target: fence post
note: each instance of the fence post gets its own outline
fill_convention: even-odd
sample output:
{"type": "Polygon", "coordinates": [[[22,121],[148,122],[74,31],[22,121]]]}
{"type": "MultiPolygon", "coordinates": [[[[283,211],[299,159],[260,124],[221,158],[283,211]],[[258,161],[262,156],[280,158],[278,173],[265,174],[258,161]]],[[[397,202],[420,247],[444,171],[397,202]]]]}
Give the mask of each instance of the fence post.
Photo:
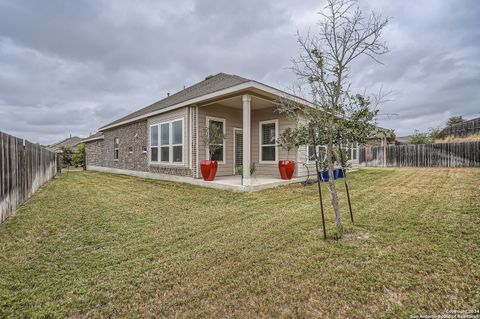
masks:
{"type": "Polygon", "coordinates": [[[61,172],[61,157],[60,153],[55,153],[56,155],[56,169],[58,174],[62,173],[61,172]]]}
{"type": "Polygon", "coordinates": [[[83,169],[85,172],[87,164],[86,161],[86,152],[84,148],[83,157],[83,169]]]}
{"type": "Polygon", "coordinates": [[[387,145],[386,147],[387,141],[385,137],[383,139],[383,166],[386,167],[387,165],[386,154],[387,156],[387,145]]]}

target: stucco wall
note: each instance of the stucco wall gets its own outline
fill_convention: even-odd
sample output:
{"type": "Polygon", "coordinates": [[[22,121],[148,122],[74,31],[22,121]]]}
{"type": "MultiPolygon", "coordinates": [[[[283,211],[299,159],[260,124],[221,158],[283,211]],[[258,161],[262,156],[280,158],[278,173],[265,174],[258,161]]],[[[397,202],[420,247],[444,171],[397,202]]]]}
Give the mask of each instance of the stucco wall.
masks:
{"type": "MultiPolygon", "coordinates": [[[[199,108],[198,119],[200,131],[206,127],[206,117],[212,117],[225,119],[226,131],[225,142],[226,154],[226,160],[224,164],[220,164],[217,173],[218,176],[231,175],[234,173],[234,128],[243,128],[243,118],[242,109],[226,107],[218,104],[215,104],[199,108]]],[[[293,127],[294,123],[285,116],[276,112],[274,107],[251,111],[251,162],[256,164],[256,175],[280,177],[278,169],[278,160],[287,159],[287,151],[278,147],[278,157],[276,162],[271,164],[261,164],[259,156],[259,125],[260,121],[273,120],[278,120],[278,129],[280,133],[288,127],[293,127]]],[[[200,134],[199,145],[199,160],[203,160],[207,158],[205,143],[200,134]]],[[[296,160],[297,154],[296,150],[291,150],[288,158],[291,160],[296,160]]],[[[297,177],[297,172],[293,175],[297,177]]]]}
{"type": "Polygon", "coordinates": [[[199,151],[199,161],[208,159],[208,155],[206,149],[206,144],[204,138],[203,130],[207,127],[206,120],[207,116],[216,118],[225,119],[225,125],[226,129],[225,138],[225,159],[224,164],[219,163],[217,172],[217,176],[234,175],[234,128],[242,128],[242,109],[231,108],[216,104],[215,104],[204,107],[199,107],[198,112],[199,134],[198,142],[199,141],[198,149],[199,151]]]}
{"type": "MultiPolygon", "coordinates": [[[[251,116],[252,121],[251,124],[251,159],[256,165],[256,174],[261,175],[265,175],[280,178],[278,166],[278,161],[290,159],[296,161],[297,159],[297,155],[295,150],[291,150],[289,154],[286,150],[278,147],[278,157],[275,163],[261,164],[260,161],[260,145],[259,126],[261,121],[278,120],[278,134],[282,133],[287,127],[294,127],[295,123],[288,119],[286,115],[277,113],[275,108],[274,107],[258,110],[253,110],[251,116]]],[[[297,170],[296,168],[294,176],[297,176],[297,170]]]]}

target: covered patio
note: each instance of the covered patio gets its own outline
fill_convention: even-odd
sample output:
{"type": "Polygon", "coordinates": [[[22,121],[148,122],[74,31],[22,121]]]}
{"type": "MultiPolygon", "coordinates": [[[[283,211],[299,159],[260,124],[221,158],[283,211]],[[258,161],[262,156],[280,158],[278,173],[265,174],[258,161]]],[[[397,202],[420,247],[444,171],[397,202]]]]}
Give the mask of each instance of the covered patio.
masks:
{"type": "MultiPolygon", "coordinates": [[[[289,154],[277,144],[278,135],[287,128],[296,125],[284,114],[280,114],[276,109],[274,96],[261,95],[260,92],[242,92],[235,95],[198,104],[196,116],[198,130],[196,143],[198,144],[196,166],[199,167],[201,161],[209,158],[210,154],[207,146],[202,139],[202,130],[213,123],[218,127],[222,127],[225,138],[222,146],[212,159],[218,161],[218,168],[215,182],[225,185],[230,186],[239,184],[247,189],[251,186],[255,188],[265,184],[276,184],[281,181],[278,166],[279,160],[294,160],[300,165],[295,172],[294,177],[306,175],[303,168],[300,164],[306,162],[305,154],[293,149],[289,154]],[[240,168],[243,174],[243,180],[239,175],[237,168],[240,168]],[[250,169],[253,165],[253,176],[250,176],[250,169]]],[[[200,172],[196,171],[195,178],[201,179],[200,172]]]]}

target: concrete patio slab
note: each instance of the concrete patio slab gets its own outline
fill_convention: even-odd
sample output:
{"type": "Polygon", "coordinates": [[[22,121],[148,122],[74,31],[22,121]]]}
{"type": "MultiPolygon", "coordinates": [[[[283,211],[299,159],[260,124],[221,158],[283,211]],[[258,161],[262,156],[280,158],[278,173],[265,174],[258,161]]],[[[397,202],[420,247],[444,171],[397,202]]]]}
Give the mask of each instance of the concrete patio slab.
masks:
{"type": "Polygon", "coordinates": [[[185,176],[180,176],[129,170],[111,168],[96,166],[87,166],[87,170],[118,174],[122,174],[146,178],[171,181],[191,184],[199,186],[225,190],[236,192],[252,192],[280,186],[304,181],[306,177],[293,178],[290,180],[284,180],[267,176],[253,176],[250,181],[252,185],[246,186],[241,185],[241,176],[222,176],[216,177],[214,181],[205,181],[202,179],[197,179],[185,176]]]}

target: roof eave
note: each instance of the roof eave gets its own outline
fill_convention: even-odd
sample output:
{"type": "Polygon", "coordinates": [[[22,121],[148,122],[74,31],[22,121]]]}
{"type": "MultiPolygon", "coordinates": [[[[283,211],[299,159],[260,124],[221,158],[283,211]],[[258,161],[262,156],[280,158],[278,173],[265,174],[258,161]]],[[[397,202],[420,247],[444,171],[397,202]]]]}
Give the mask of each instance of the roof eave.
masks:
{"type": "Polygon", "coordinates": [[[81,141],[81,143],[91,142],[94,141],[98,140],[102,140],[104,139],[104,135],[99,136],[90,138],[87,138],[81,141]]]}
{"type": "Polygon", "coordinates": [[[160,114],[193,104],[197,104],[203,101],[219,97],[248,89],[255,88],[278,96],[282,96],[300,104],[315,107],[314,104],[306,100],[288,93],[274,88],[256,81],[249,81],[231,87],[207,94],[164,108],[151,112],[123,121],[113,124],[104,126],[98,129],[99,131],[103,131],[127,124],[138,121],[160,114]]]}

